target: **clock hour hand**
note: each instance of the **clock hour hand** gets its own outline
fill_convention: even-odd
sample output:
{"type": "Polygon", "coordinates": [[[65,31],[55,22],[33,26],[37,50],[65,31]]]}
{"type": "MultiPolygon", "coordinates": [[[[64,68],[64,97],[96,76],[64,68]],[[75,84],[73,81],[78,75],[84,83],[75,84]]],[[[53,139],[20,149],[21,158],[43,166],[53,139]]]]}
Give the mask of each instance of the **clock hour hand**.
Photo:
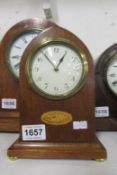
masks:
{"type": "Polygon", "coordinates": [[[55,70],[56,71],[60,70],[58,69],[60,64],[62,63],[67,53],[67,52],[66,50],[64,54],[59,61],[60,62],[56,65],[55,70]]]}
{"type": "Polygon", "coordinates": [[[41,52],[46,58],[49,62],[54,68],[55,70],[55,66],[54,63],[50,60],[52,59],[48,59],[50,58],[43,52],[41,52]]]}
{"type": "Polygon", "coordinates": [[[115,81],[113,82],[112,83],[113,86],[117,86],[117,81],[115,81]]]}
{"type": "Polygon", "coordinates": [[[18,70],[20,65],[20,62],[19,62],[13,66],[16,68],[14,69],[18,70]]]}

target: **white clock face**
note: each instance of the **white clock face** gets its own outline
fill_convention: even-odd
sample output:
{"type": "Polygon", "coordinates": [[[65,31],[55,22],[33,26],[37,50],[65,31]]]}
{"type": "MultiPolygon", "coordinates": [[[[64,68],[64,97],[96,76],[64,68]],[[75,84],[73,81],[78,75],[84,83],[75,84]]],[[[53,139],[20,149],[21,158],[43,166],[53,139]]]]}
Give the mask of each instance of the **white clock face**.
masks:
{"type": "Polygon", "coordinates": [[[61,44],[54,44],[50,44],[43,47],[39,50],[36,53],[33,57],[30,68],[31,72],[31,78],[33,82],[34,87],[35,86],[39,93],[46,95],[50,98],[52,97],[61,99],[71,95],[72,94],[73,94],[80,89],[81,81],[83,80],[84,68],[84,64],[87,65],[87,61],[85,59],[85,64],[82,60],[81,56],[73,49],[67,45],[61,44]]]}
{"type": "Polygon", "coordinates": [[[24,51],[30,42],[38,35],[39,31],[37,30],[30,30],[32,31],[28,31],[24,33],[18,37],[14,41],[11,45],[8,56],[8,60],[7,60],[10,67],[10,69],[12,72],[14,76],[18,78],[19,76],[19,67],[22,56],[24,51]]]}
{"type": "Polygon", "coordinates": [[[109,64],[107,68],[107,73],[106,71],[107,75],[107,82],[110,89],[116,96],[117,94],[117,54],[116,54],[109,63],[109,64]]]}

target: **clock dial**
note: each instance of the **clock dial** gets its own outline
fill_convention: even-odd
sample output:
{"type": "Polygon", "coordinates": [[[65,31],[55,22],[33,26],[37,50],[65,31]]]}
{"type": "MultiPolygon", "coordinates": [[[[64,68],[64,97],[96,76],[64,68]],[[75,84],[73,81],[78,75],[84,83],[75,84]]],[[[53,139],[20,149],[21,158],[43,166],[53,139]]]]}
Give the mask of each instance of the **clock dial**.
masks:
{"type": "Polygon", "coordinates": [[[39,31],[40,30],[34,29],[32,30],[30,30],[26,31],[18,36],[11,44],[7,57],[7,62],[9,66],[10,70],[15,77],[18,78],[19,76],[19,67],[22,56],[25,49],[32,40],[38,35],[39,31]]]}
{"type": "Polygon", "coordinates": [[[117,96],[117,55],[116,53],[113,57],[113,59],[112,57],[107,66],[106,73],[106,77],[107,83],[111,91],[117,96]]]}
{"type": "Polygon", "coordinates": [[[76,51],[72,45],[66,44],[64,42],[58,43],[60,42],[56,43],[50,42],[49,44],[45,44],[42,48],[37,50],[37,51],[33,56],[30,62],[29,69],[32,85],[33,88],[40,94],[49,98],[51,98],[60,99],[65,98],[74,94],[82,87],[85,78],[84,69],[87,70],[87,62],[85,58],[81,56],[80,52],[76,51]]]}

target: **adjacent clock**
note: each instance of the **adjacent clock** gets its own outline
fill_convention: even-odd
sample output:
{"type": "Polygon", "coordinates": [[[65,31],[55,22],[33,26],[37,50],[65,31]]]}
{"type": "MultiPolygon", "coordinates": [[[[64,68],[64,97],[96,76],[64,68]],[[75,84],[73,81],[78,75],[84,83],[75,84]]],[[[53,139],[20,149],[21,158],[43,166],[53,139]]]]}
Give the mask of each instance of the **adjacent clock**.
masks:
{"type": "Polygon", "coordinates": [[[96,103],[97,111],[96,126],[97,130],[117,130],[117,44],[114,44],[105,51],[104,52],[100,57],[97,64],[96,69],[96,103]]]}
{"type": "Polygon", "coordinates": [[[21,61],[23,53],[25,49],[32,40],[43,30],[48,27],[52,25],[52,22],[46,21],[40,21],[39,19],[35,18],[34,19],[30,19],[24,20],[18,23],[8,30],[1,42],[0,51],[0,102],[0,131],[18,131],[19,125],[19,107],[18,103],[19,95],[19,83],[18,85],[19,75],[20,61],[21,61]]]}
{"type": "Polygon", "coordinates": [[[23,55],[20,68],[20,78],[19,82],[20,86],[20,115],[21,119],[20,128],[20,137],[8,150],[8,157],[43,158],[60,158],[95,159],[106,158],[106,151],[105,149],[98,140],[95,135],[94,118],[94,107],[95,103],[94,96],[94,75],[92,59],[88,50],[84,44],[72,33],[56,25],[40,33],[28,46],[23,55]]]}

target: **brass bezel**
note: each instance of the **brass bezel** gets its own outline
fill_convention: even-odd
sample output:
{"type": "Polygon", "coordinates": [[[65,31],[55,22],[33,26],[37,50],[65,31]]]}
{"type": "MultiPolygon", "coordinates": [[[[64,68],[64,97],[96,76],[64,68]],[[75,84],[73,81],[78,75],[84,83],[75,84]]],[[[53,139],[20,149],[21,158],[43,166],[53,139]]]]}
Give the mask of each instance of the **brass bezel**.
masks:
{"type": "Polygon", "coordinates": [[[104,80],[105,84],[112,94],[116,97],[117,97],[117,94],[115,93],[114,92],[111,88],[108,82],[107,77],[107,71],[110,64],[113,60],[114,58],[115,60],[115,55],[117,55],[117,53],[116,53],[109,58],[108,59],[105,65],[104,74],[104,80]]]}
{"type": "Polygon", "coordinates": [[[6,51],[5,60],[8,68],[11,73],[16,80],[19,80],[19,76],[17,76],[14,72],[12,68],[11,63],[9,56],[9,53],[11,49],[13,44],[19,37],[28,32],[33,32],[34,30],[38,32],[36,33],[40,32],[39,33],[44,29],[36,27],[35,27],[33,28],[23,29],[22,31],[18,32],[17,33],[12,39],[9,43],[6,49],[6,51]]]}
{"type": "Polygon", "coordinates": [[[37,47],[32,48],[32,49],[29,54],[27,58],[27,63],[26,61],[25,69],[26,75],[28,82],[32,88],[34,90],[40,95],[48,99],[56,100],[65,99],[72,96],[78,92],[83,86],[85,83],[86,78],[88,73],[88,61],[87,61],[85,53],[82,52],[79,47],[74,44],[74,43],[69,40],[62,38],[47,38],[46,36],[46,38],[41,41],[41,42],[39,41],[36,46],[37,47]],[[36,86],[32,78],[31,73],[31,65],[33,60],[33,56],[38,52],[36,51],[42,50],[40,49],[46,46],[52,44],[61,44],[66,45],[74,50],[79,56],[82,62],[83,68],[83,70],[81,78],[79,82],[76,87],[67,93],[62,95],[54,96],[56,95],[50,95],[44,92],[36,86]]]}

